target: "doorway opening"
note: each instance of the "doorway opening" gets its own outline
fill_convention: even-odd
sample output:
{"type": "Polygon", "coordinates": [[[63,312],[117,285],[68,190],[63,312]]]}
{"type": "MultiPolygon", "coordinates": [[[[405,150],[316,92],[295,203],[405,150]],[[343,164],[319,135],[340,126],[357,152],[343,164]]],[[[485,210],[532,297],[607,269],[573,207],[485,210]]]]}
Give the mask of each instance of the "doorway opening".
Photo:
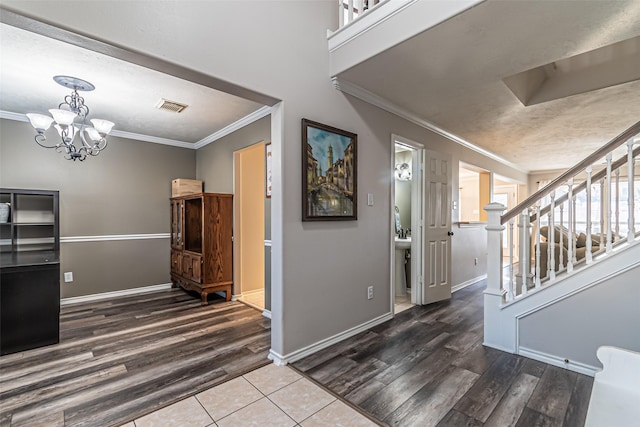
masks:
{"type": "Polygon", "coordinates": [[[260,310],[265,310],[265,253],[264,248],[265,224],[265,190],[264,186],[265,168],[265,143],[261,142],[234,152],[234,299],[260,310]]]}
{"type": "Polygon", "coordinates": [[[392,164],[393,170],[391,235],[393,236],[391,270],[391,311],[396,314],[422,302],[421,288],[423,273],[422,241],[423,225],[423,192],[422,175],[424,156],[424,147],[420,144],[394,135],[392,139],[393,149],[392,164]]]}

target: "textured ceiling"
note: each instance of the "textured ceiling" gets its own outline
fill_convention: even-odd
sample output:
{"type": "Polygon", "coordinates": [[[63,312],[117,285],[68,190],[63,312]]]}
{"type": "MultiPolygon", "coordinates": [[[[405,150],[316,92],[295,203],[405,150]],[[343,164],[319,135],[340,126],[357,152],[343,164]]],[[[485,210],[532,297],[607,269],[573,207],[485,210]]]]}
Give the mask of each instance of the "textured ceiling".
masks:
{"type": "Polygon", "coordinates": [[[56,75],[69,75],[89,81],[97,87],[94,91],[81,93],[90,109],[90,118],[101,118],[116,122],[114,130],[134,133],[189,143],[195,143],[263,107],[263,105],[223,92],[130,63],[4,24],[0,24],[0,48],[1,56],[0,79],[0,110],[15,113],[37,112],[47,114],[47,109],[54,108],[72,91],[55,83],[52,78],[56,75]],[[158,110],[155,106],[161,98],[188,104],[188,108],[179,114],[158,110]]]}
{"type": "Polygon", "coordinates": [[[502,81],[505,77],[640,35],[640,1],[602,1],[487,1],[342,73],[338,77],[377,95],[400,107],[512,162],[529,171],[568,168],[640,119],[640,80],[526,107],[514,95],[502,81]]]}

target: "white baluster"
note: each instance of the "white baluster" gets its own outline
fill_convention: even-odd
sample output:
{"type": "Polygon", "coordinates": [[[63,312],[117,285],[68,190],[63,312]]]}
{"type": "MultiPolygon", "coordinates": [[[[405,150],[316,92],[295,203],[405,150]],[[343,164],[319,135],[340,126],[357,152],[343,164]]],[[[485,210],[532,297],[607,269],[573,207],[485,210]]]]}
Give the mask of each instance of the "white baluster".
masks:
{"type": "Polygon", "coordinates": [[[605,200],[605,186],[604,179],[601,179],[600,182],[600,225],[600,232],[598,248],[600,251],[604,249],[606,244],[605,239],[606,234],[605,233],[604,226],[605,200]]]}
{"type": "Polygon", "coordinates": [[[619,217],[620,213],[619,204],[620,200],[619,193],[619,185],[620,169],[618,168],[615,172],[616,179],[615,180],[615,225],[616,223],[615,229],[615,233],[617,239],[620,235],[620,224],[619,217]]]}
{"type": "Polygon", "coordinates": [[[536,257],[535,280],[535,287],[539,289],[541,285],[540,280],[541,279],[540,264],[541,251],[540,246],[540,230],[541,218],[540,214],[541,210],[541,202],[542,201],[538,200],[535,211],[537,220],[536,229],[536,235],[535,239],[536,245],[536,257]]]}
{"type": "Polygon", "coordinates": [[[339,28],[341,28],[345,25],[344,20],[344,4],[343,0],[338,0],[339,12],[339,28]]]}
{"type": "Polygon", "coordinates": [[[513,265],[514,261],[513,254],[514,227],[515,219],[511,218],[509,221],[508,239],[509,251],[509,265],[508,269],[509,273],[509,288],[506,297],[508,301],[512,301],[515,296],[515,291],[514,272],[513,265]]]}
{"type": "Polygon", "coordinates": [[[627,142],[628,152],[627,158],[628,168],[628,213],[629,211],[628,220],[628,229],[627,240],[630,244],[634,240],[635,236],[634,211],[634,168],[633,147],[634,143],[632,138],[627,142]]]}
{"type": "Polygon", "coordinates": [[[560,213],[560,225],[559,248],[559,269],[561,270],[564,266],[564,223],[563,219],[564,213],[564,203],[559,205],[560,213]]]}
{"type": "Polygon", "coordinates": [[[354,18],[354,5],[353,0],[348,0],[348,23],[349,23],[353,22],[354,18]]]}
{"type": "Polygon", "coordinates": [[[517,278],[517,282],[521,288],[521,293],[523,296],[527,294],[528,286],[530,282],[531,267],[530,262],[531,258],[530,254],[531,248],[531,236],[530,231],[531,227],[530,218],[530,213],[528,209],[524,209],[520,215],[518,226],[519,228],[519,272],[517,278]]]}
{"type": "Polygon", "coordinates": [[[592,227],[591,220],[591,179],[592,167],[588,166],[586,169],[586,210],[587,208],[586,217],[586,264],[590,264],[592,261],[592,254],[591,249],[592,245],[591,228],[592,227]]]}
{"type": "Polygon", "coordinates": [[[358,0],[357,3],[357,9],[358,17],[362,16],[365,12],[364,7],[364,1],[362,0],[358,0]]]}
{"type": "Polygon", "coordinates": [[[555,263],[555,222],[554,218],[555,212],[555,191],[550,192],[550,208],[548,216],[548,240],[547,244],[548,264],[548,270],[547,277],[551,280],[555,280],[555,272],[556,268],[555,263]]]}
{"type": "MultiPolygon", "coordinates": [[[[602,188],[606,190],[606,197],[605,212],[603,216],[606,215],[606,253],[610,253],[612,249],[612,227],[611,194],[611,181],[612,153],[608,153],[606,157],[607,165],[605,182],[608,184],[602,188]]],[[[605,196],[601,195],[603,197],[605,196]]]]}
{"type": "MultiPolygon", "coordinates": [[[[572,202],[573,210],[573,225],[572,227],[575,232],[577,229],[577,204],[576,195],[574,195],[573,198],[572,202]]],[[[572,261],[573,265],[577,264],[577,239],[576,241],[576,245],[574,245],[573,250],[573,254],[572,261]]]]}
{"type": "Polygon", "coordinates": [[[574,219],[575,211],[575,201],[573,195],[573,177],[568,182],[568,196],[567,200],[568,204],[568,218],[569,240],[568,249],[567,272],[569,273],[573,271],[575,248],[575,236],[576,228],[574,219]]]}

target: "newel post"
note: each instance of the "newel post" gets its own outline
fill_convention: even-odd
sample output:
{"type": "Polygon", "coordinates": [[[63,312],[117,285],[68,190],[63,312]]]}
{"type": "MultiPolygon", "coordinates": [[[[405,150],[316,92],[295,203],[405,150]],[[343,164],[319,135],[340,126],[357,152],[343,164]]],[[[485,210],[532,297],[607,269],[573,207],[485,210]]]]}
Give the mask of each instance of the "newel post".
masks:
{"type": "Polygon", "coordinates": [[[503,280],[502,269],[502,233],[505,228],[501,223],[501,217],[502,213],[506,208],[502,204],[493,202],[484,207],[487,212],[487,287],[484,294],[499,295],[501,298],[506,292],[502,284],[503,280]]]}
{"type": "Polygon", "coordinates": [[[511,324],[506,319],[502,319],[502,307],[506,291],[503,286],[502,263],[502,233],[505,228],[501,223],[501,216],[506,207],[499,203],[491,203],[484,208],[487,213],[487,286],[484,292],[484,345],[510,352],[515,352],[515,333],[511,324]]]}

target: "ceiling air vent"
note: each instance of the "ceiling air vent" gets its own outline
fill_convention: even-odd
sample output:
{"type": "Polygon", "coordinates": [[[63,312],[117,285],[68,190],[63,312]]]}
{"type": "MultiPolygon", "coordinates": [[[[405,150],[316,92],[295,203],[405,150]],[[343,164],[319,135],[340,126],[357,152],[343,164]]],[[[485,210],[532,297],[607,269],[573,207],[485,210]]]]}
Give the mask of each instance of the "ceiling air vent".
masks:
{"type": "Polygon", "coordinates": [[[188,105],[179,103],[178,102],[170,101],[165,99],[161,99],[156,105],[156,108],[166,111],[179,113],[181,112],[188,107],[188,105]]]}

